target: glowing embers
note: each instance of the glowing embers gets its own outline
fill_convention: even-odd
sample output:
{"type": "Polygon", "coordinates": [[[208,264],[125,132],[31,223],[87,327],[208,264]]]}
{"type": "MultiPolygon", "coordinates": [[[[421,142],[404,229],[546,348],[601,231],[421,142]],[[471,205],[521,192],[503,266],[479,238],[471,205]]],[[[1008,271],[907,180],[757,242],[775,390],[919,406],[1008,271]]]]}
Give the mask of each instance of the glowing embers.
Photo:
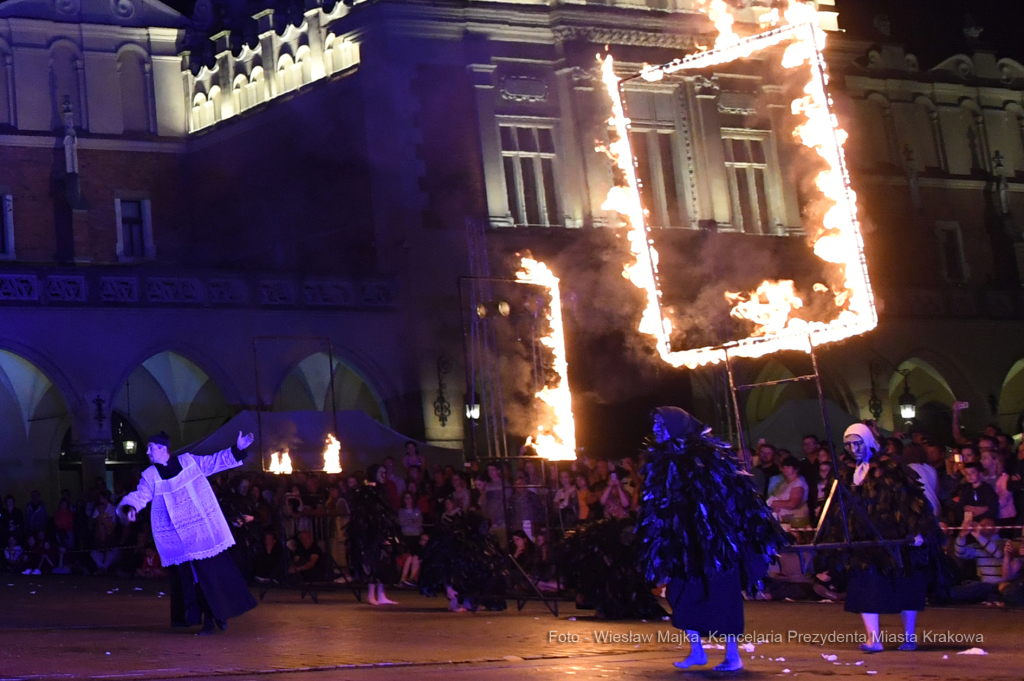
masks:
{"type": "Polygon", "coordinates": [[[342,469],[340,461],[340,456],[341,444],[332,434],[328,434],[325,449],[323,453],[323,472],[330,474],[342,473],[342,469]]]}
{"type": "Polygon", "coordinates": [[[831,204],[811,239],[814,253],[822,260],[837,266],[840,282],[833,287],[834,317],[829,321],[809,321],[794,314],[804,306],[791,281],[765,281],[750,293],[724,293],[732,306],[731,317],[752,321],[753,329],[747,338],[719,346],[673,351],[669,343],[673,325],[662,313],[658,275],[658,256],[646,227],[628,135],[629,127],[611,57],[605,58],[602,65],[603,80],[612,102],[612,124],[616,138],[607,151],[621,175],[620,185],[611,190],[603,208],[618,211],[628,223],[628,238],[634,261],[626,265],[623,275],[647,294],[639,331],[655,336],[660,357],[671,365],[692,368],[725,360],[727,355],[755,357],[783,350],[809,350],[808,339],[814,346],[840,340],[872,330],[878,320],[863,253],[863,241],[856,215],[855,196],[850,187],[842,146],[847,138],[829,109],[831,102],[826,90],[827,78],[822,52],[825,37],[812,6],[794,2],[782,13],[787,25],[746,38],[719,38],[716,49],[692,54],[657,67],[646,66],[638,76],[653,82],[676,71],[701,69],[743,58],[768,47],[789,41],[781,62],[787,70],[807,64],[811,74],[802,96],[792,103],[792,112],[807,119],[795,129],[794,136],[823,160],[825,167],[815,178],[815,185],[831,204]]]}
{"type": "Polygon", "coordinates": [[[271,453],[271,463],[268,472],[275,474],[292,474],[292,467],[291,460],[288,450],[282,453],[275,452],[271,453]]]}
{"type": "Polygon", "coordinates": [[[516,272],[516,280],[522,283],[537,285],[546,289],[550,299],[546,314],[550,327],[549,333],[539,339],[541,344],[552,351],[554,380],[540,390],[535,396],[551,408],[540,418],[536,434],[528,437],[527,444],[532,445],[540,456],[552,461],[575,460],[576,454],[575,426],[572,410],[572,399],[567,376],[567,365],[559,285],[559,280],[544,263],[528,257],[522,257],[520,271],[516,272]]]}

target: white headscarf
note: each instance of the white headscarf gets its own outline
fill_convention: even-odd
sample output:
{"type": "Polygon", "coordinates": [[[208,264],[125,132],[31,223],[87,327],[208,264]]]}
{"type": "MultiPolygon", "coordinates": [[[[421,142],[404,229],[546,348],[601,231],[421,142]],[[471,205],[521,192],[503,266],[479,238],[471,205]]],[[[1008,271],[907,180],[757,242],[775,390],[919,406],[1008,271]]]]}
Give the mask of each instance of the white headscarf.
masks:
{"type": "Polygon", "coordinates": [[[879,449],[879,445],[873,433],[869,427],[861,423],[855,423],[848,427],[844,433],[844,443],[846,438],[852,435],[859,437],[863,441],[865,448],[865,455],[863,459],[858,459],[858,464],[854,473],[853,483],[856,487],[862,484],[869,470],[869,463],[870,459],[879,449]]]}

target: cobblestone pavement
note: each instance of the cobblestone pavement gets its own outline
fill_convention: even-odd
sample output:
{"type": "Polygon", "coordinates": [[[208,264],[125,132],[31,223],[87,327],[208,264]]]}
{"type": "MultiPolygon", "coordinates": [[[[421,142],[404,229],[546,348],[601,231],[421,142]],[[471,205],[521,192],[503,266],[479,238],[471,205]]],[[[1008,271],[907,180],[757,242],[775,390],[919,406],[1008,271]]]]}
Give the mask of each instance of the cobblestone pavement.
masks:
{"type": "MultiPolygon", "coordinates": [[[[318,606],[293,591],[272,591],[258,609],[231,622],[227,632],[197,639],[189,630],[170,630],[165,582],[93,578],[0,576],[0,679],[188,679],[259,678],[273,676],[273,681],[312,681],[405,678],[422,680],[467,681],[479,678],[716,678],[727,676],[703,670],[680,674],[670,664],[683,655],[667,621],[606,623],[566,604],[557,620],[539,602],[497,613],[447,613],[444,601],[401,591],[388,592],[401,604],[382,609],[358,603],[347,590],[323,594],[318,606]],[[604,640],[606,633],[619,635],[618,640],[604,640]]],[[[815,643],[810,637],[828,635],[859,636],[859,619],[833,604],[748,602],[747,631],[755,645],[744,654],[745,677],[863,678],[870,675],[892,679],[1024,679],[1024,618],[1021,612],[978,608],[930,609],[920,617],[921,650],[913,653],[887,652],[869,657],[857,651],[855,641],[815,643]],[[987,656],[957,655],[973,646],[986,650],[987,656]]],[[[890,633],[899,634],[898,617],[882,618],[890,633]]],[[[713,647],[708,652],[713,662],[723,654],[713,647]]]]}

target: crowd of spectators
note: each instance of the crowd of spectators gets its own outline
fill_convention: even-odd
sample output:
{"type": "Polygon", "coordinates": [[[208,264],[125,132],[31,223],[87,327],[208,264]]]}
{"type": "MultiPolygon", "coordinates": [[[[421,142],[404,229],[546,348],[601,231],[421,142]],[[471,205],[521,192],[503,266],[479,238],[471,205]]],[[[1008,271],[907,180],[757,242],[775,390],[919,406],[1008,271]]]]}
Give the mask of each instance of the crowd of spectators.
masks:
{"type": "MultiPolygon", "coordinates": [[[[435,527],[458,517],[483,533],[492,533],[540,589],[557,590],[560,586],[554,558],[564,537],[580,525],[607,517],[624,518],[636,513],[641,486],[642,456],[612,461],[583,459],[556,464],[529,459],[468,464],[464,467],[428,465],[411,442],[400,460],[385,458],[383,490],[398,519],[402,534],[395,573],[405,586],[416,586],[422,549],[435,527]]],[[[948,532],[948,555],[958,574],[951,599],[995,604],[1024,603],[1024,553],[1018,509],[1024,510],[1024,444],[1016,446],[1011,438],[990,427],[974,441],[961,438],[951,447],[918,435],[881,438],[886,456],[896,458],[915,470],[935,513],[948,532]]],[[[210,480],[237,540],[232,555],[248,579],[264,583],[287,581],[291,577],[309,581],[348,580],[345,533],[353,491],[367,483],[363,471],[344,473],[298,472],[286,475],[226,472],[210,480]]],[[[76,500],[65,489],[52,515],[36,490],[22,508],[8,494],[0,511],[0,540],[4,547],[2,563],[6,571],[33,574],[70,572],[145,577],[164,575],[144,511],[134,523],[123,524],[114,510],[120,498],[134,487],[131,480],[110,490],[100,478],[76,500]]],[[[795,542],[810,542],[830,490],[835,465],[831,446],[808,434],[796,454],[763,441],[744,453],[755,487],[795,542]]],[[[815,562],[787,553],[775,564],[763,598],[842,598],[841,589],[824,574],[816,574],[815,562]]]]}

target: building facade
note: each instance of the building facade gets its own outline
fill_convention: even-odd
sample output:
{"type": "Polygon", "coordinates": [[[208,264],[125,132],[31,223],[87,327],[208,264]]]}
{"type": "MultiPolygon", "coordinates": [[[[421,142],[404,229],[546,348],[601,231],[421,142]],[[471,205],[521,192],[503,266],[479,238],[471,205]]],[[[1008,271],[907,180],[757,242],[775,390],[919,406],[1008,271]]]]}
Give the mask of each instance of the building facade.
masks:
{"type": "MultiPolygon", "coordinates": [[[[254,15],[253,4],[198,2],[189,18],[153,0],[10,0],[0,5],[0,190],[4,206],[0,261],[1,483],[15,492],[76,486],[132,457],[126,446],[162,429],[180,446],[212,431],[240,409],[361,409],[404,434],[461,448],[473,432],[462,410],[468,398],[464,277],[483,272],[507,278],[525,248],[549,262],[562,281],[579,440],[594,455],[613,455],[644,429],[643,414],[661,400],[685,405],[725,427],[722,370],[670,371],[658,365],[636,327],[640,297],[620,275],[626,254],[617,215],[601,208],[614,177],[606,155],[608,103],[597,79],[595,55],[610,51],[624,75],[711,43],[715,29],[689,0],[613,4],[471,2],[270,3],[254,15]]],[[[1024,67],[980,50],[923,70],[895,44],[857,41],[832,33],[828,50],[838,117],[852,134],[847,150],[865,224],[869,266],[882,306],[878,330],[822,352],[827,395],[852,414],[866,416],[880,403],[882,425],[898,427],[893,410],[907,383],[918,399],[921,426],[941,432],[954,399],[972,403],[964,418],[971,428],[996,420],[1015,433],[1024,407],[1024,348],[1016,339],[1024,310],[1014,215],[1022,201],[1024,67]]],[[[707,281],[750,283],[814,268],[806,255],[807,162],[791,140],[793,81],[777,71],[777,52],[700,73],[625,86],[634,150],[675,316],[691,338],[717,337],[719,322],[707,281]]],[[[529,433],[531,385],[522,343],[529,318],[513,316],[492,351],[508,392],[508,429],[513,436],[529,433]]],[[[748,426],[765,419],[787,398],[810,396],[795,389],[753,391],[742,410],[748,426]]],[[[738,369],[749,379],[770,380],[800,371],[801,357],[779,356],[738,369]]],[[[767,7],[756,1],[735,12],[741,30],[753,31],[767,7]]],[[[838,26],[830,2],[818,8],[824,28],[838,26]]]]}

